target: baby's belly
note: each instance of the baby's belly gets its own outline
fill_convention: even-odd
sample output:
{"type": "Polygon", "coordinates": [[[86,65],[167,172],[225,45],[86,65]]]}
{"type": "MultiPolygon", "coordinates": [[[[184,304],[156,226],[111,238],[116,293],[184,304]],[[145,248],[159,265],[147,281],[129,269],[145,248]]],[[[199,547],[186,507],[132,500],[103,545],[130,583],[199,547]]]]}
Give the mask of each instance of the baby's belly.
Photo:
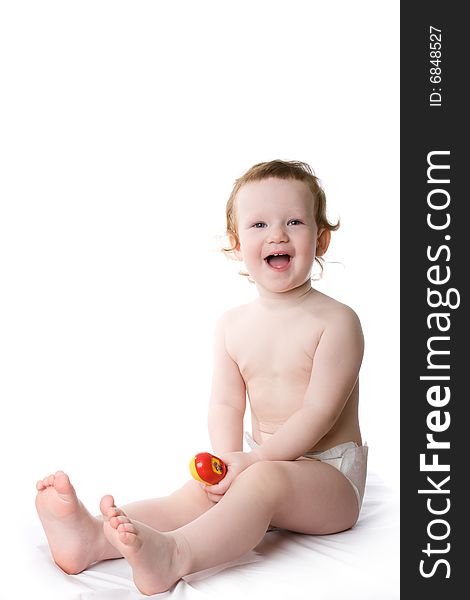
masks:
{"type": "MultiPolygon", "coordinates": [[[[252,436],[259,445],[263,443],[278,431],[291,415],[302,407],[305,390],[291,386],[289,395],[289,390],[284,389],[284,396],[280,395],[271,390],[270,402],[264,397],[254,396],[250,397],[252,424],[252,436]]],[[[357,383],[341,414],[331,429],[307,451],[323,451],[345,442],[353,441],[361,446],[362,442],[357,413],[358,399],[358,386],[357,383]]]]}
{"type": "Polygon", "coordinates": [[[286,385],[285,381],[270,379],[268,383],[259,381],[257,385],[248,386],[248,396],[250,403],[254,434],[259,433],[261,442],[281,428],[291,415],[301,408],[305,392],[308,382],[298,382],[294,384],[286,385]]]}
{"type": "MultiPolygon", "coordinates": [[[[354,427],[348,428],[335,428],[331,430],[320,440],[305,452],[323,451],[334,447],[345,442],[353,441],[360,445],[362,445],[359,429],[354,427]]],[[[273,435],[281,427],[283,423],[278,424],[259,422],[252,416],[252,436],[256,443],[261,445],[273,435]]]]}

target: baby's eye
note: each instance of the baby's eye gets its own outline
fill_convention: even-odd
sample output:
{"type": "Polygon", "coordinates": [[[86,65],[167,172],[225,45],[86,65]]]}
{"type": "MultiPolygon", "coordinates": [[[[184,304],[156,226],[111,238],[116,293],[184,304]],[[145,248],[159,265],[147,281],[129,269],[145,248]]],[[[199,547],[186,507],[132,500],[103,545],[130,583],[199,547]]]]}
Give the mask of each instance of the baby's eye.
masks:
{"type": "Polygon", "coordinates": [[[303,224],[301,223],[303,222],[298,219],[292,219],[287,223],[290,225],[294,225],[303,224]]]}
{"type": "Polygon", "coordinates": [[[257,222],[253,224],[253,227],[256,228],[262,228],[266,227],[266,223],[262,222],[257,222]]]}

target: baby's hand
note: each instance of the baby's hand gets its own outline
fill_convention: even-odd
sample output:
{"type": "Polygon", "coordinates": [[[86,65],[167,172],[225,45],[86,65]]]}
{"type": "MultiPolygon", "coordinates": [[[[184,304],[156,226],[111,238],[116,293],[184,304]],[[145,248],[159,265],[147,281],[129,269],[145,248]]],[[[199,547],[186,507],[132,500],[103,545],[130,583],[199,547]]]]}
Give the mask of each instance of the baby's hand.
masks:
{"type": "Polygon", "coordinates": [[[209,499],[214,502],[217,502],[221,499],[237,476],[256,461],[255,455],[253,453],[237,452],[232,452],[220,456],[227,466],[227,473],[223,479],[216,485],[210,485],[200,484],[205,490],[209,499]]]}

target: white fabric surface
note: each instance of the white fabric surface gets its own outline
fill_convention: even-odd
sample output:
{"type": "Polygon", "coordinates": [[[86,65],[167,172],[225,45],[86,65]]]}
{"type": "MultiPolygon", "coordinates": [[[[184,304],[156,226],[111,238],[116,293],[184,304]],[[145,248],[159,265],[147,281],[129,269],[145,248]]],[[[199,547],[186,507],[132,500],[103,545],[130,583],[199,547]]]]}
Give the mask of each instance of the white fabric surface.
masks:
{"type": "MultiPolygon", "coordinates": [[[[175,600],[215,600],[235,598],[263,600],[304,600],[309,597],[318,600],[395,600],[399,598],[399,511],[397,494],[387,487],[377,475],[369,473],[360,520],[352,530],[328,536],[311,536],[279,531],[268,532],[256,549],[234,563],[188,576],[168,592],[151,597],[175,600]]],[[[115,560],[97,564],[80,575],[68,576],[55,566],[44,543],[31,547],[32,553],[18,562],[14,584],[12,569],[2,569],[0,580],[0,599],[47,600],[134,600],[143,597],[134,586],[130,567],[125,560],[115,560]],[[16,587],[18,595],[11,593],[16,587]]]]}

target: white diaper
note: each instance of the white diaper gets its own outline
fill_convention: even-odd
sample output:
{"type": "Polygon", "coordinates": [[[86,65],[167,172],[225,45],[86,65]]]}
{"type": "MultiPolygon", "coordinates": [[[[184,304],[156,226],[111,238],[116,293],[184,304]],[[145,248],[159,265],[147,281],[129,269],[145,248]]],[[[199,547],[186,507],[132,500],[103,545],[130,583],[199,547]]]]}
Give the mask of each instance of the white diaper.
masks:
{"type": "MultiPolygon", "coordinates": [[[[348,480],[351,484],[355,492],[358,501],[359,509],[361,509],[365,488],[367,469],[367,464],[368,448],[367,444],[360,446],[352,442],[346,442],[327,450],[319,452],[309,452],[302,455],[306,458],[317,460],[331,465],[340,471],[348,480]]],[[[250,448],[255,449],[259,446],[248,432],[245,432],[245,438],[250,448]]]]}

